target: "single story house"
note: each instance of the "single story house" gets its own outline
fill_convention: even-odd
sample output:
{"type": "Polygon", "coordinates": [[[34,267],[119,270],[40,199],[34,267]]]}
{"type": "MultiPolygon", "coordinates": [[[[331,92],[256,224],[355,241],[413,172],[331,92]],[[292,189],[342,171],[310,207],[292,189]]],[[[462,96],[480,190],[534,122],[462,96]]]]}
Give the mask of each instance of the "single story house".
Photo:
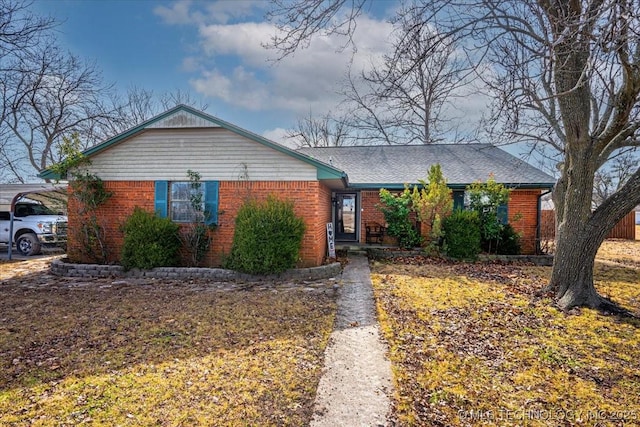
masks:
{"type": "MultiPolygon", "coordinates": [[[[320,266],[327,254],[326,224],[333,222],[337,241],[365,243],[365,224],[372,221],[385,222],[377,208],[379,188],[402,189],[405,183],[417,184],[419,179],[425,179],[431,164],[439,163],[459,205],[464,199],[464,187],[475,181],[486,181],[490,174],[514,190],[508,206],[508,218],[521,217],[512,225],[523,234],[523,250],[528,253],[535,253],[539,220],[540,195],[551,189],[555,179],[500,149],[487,144],[316,148],[293,150],[188,106],[180,105],[85,151],[84,155],[90,159],[89,171],[101,178],[113,195],[99,211],[114,262],[118,259],[123,237],[120,226],[137,205],[178,222],[189,222],[184,207],[188,200],[184,191],[188,183],[187,170],[198,172],[201,176],[206,208],[211,214],[209,221],[217,225],[214,232],[212,248],[203,264],[216,267],[231,249],[236,213],[246,197],[265,198],[271,194],[293,200],[297,214],[304,218],[306,228],[300,258],[300,266],[320,266]]],[[[70,205],[68,254],[72,260],[82,261],[73,230],[79,219],[70,205]]],[[[56,178],[54,171],[46,170],[39,175],[47,180],[56,178]]]]}

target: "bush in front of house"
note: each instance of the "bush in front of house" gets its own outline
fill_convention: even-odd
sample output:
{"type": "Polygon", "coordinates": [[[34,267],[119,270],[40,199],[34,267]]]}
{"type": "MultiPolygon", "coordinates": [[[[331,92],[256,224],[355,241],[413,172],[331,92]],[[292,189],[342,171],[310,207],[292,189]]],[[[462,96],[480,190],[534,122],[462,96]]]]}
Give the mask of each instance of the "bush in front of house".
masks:
{"type": "Polygon", "coordinates": [[[128,270],[134,268],[149,269],[157,267],[174,266],[178,264],[181,242],[179,236],[179,226],[167,218],[161,218],[136,206],[122,227],[124,234],[124,242],[121,255],[121,265],[128,270]]]}
{"type": "Polygon", "coordinates": [[[444,220],[443,230],[444,228],[444,244],[447,255],[456,259],[475,259],[481,250],[480,244],[481,240],[480,225],[480,221],[476,211],[457,210],[444,220]]]}
{"type": "Polygon", "coordinates": [[[411,193],[408,187],[405,187],[404,191],[398,194],[394,194],[384,188],[380,190],[379,194],[381,202],[377,207],[383,214],[387,225],[387,234],[398,239],[398,245],[403,249],[410,249],[420,245],[422,240],[419,232],[410,218],[410,214],[412,210],[412,202],[411,193]]]}
{"type": "Polygon", "coordinates": [[[251,274],[270,274],[279,273],[294,267],[298,260],[305,228],[304,220],[295,214],[293,202],[278,199],[274,196],[269,196],[266,201],[248,200],[241,206],[236,217],[233,241],[231,252],[225,262],[225,267],[233,270],[251,274]]]}
{"type": "Polygon", "coordinates": [[[519,255],[521,252],[521,245],[520,241],[521,237],[519,233],[509,224],[504,224],[501,230],[499,238],[497,244],[496,250],[497,254],[502,255],[519,255]]]}

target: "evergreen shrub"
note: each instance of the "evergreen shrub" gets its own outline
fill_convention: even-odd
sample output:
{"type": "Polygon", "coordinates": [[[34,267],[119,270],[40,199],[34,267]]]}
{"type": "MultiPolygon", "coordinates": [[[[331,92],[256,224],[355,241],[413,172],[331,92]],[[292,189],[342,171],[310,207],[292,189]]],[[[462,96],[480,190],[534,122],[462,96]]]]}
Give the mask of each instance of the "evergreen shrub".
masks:
{"type": "Polygon", "coordinates": [[[124,234],[124,242],[121,257],[121,265],[128,270],[132,268],[150,269],[155,267],[174,266],[179,263],[179,252],[181,245],[179,234],[179,226],[167,218],[161,218],[140,208],[136,207],[122,227],[124,234]]]}
{"type": "Polygon", "coordinates": [[[457,259],[476,259],[481,250],[480,245],[481,240],[480,225],[480,220],[476,211],[457,210],[444,220],[444,239],[445,251],[448,256],[457,259]]]}
{"type": "Polygon", "coordinates": [[[505,224],[501,230],[500,235],[497,246],[497,254],[504,255],[519,255],[521,252],[521,243],[520,241],[521,237],[519,233],[515,231],[513,227],[509,224],[505,224]]]}
{"type": "Polygon", "coordinates": [[[273,274],[282,272],[295,266],[298,260],[305,228],[304,220],[295,214],[293,202],[279,199],[274,196],[269,196],[266,201],[262,202],[250,199],[241,206],[236,217],[233,241],[231,252],[225,261],[225,267],[233,270],[251,274],[273,274]]]}

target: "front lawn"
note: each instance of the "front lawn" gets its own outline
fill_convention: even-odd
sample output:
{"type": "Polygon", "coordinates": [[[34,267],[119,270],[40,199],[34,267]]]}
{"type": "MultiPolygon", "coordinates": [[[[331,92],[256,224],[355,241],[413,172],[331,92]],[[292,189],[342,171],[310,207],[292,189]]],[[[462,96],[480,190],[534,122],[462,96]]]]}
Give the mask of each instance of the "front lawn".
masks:
{"type": "MultiPolygon", "coordinates": [[[[632,240],[610,239],[604,241],[600,248],[599,247],[597,258],[604,261],[610,261],[631,266],[640,267],[640,240],[632,240]]],[[[640,239],[640,236],[637,235],[637,239],[640,239]]]]}
{"type": "MultiPolygon", "coordinates": [[[[566,314],[554,308],[549,297],[537,298],[534,293],[547,283],[551,268],[480,264],[457,264],[420,260],[411,265],[374,263],[372,276],[383,332],[389,343],[396,388],[393,413],[396,423],[403,426],[515,426],[627,426],[640,424],[640,320],[601,315],[593,310],[582,309],[566,314]]],[[[616,265],[598,265],[596,276],[598,290],[636,313],[640,313],[640,270],[616,265]]]]}
{"type": "Polygon", "coordinates": [[[0,425],[14,426],[91,425],[150,426],[243,425],[304,425],[310,421],[317,384],[321,373],[323,352],[331,332],[336,310],[334,292],[324,288],[263,286],[256,288],[217,291],[206,284],[158,281],[146,284],[134,284],[108,280],[84,282],[80,280],[54,278],[42,273],[29,273],[0,283],[0,425]]]}

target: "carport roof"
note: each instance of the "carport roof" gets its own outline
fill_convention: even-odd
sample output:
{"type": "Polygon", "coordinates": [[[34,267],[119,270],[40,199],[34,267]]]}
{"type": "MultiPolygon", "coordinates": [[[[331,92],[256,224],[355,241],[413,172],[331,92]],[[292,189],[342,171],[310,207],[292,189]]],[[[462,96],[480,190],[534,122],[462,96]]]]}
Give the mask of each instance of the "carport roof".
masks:
{"type": "Polygon", "coordinates": [[[39,184],[0,184],[0,210],[10,210],[11,204],[25,196],[30,199],[40,201],[44,203],[55,201],[67,201],[67,184],[53,184],[41,183],[39,184]]]}

